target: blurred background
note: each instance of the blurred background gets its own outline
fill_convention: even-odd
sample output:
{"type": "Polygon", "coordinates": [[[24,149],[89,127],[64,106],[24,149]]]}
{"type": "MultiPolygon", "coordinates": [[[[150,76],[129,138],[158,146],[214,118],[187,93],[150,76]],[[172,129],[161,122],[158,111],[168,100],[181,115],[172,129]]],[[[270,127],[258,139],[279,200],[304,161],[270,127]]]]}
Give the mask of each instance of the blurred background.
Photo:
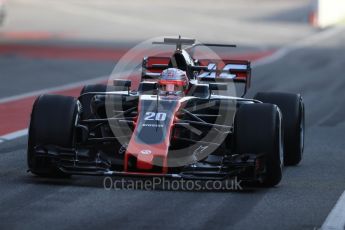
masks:
{"type": "Polygon", "coordinates": [[[281,45],[307,35],[314,31],[308,26],[309,16],[314,7],[313,0],[249,0],[237,1],[233,0],[199,1],[194,0],[188,1],[177,0],[169,1],[141,0],[124,1],[98,0],[100,1],[84,0],[6,0],[7,13],[5,22],[2,28],[2,38],[13,39],[27,38],[36,39],[65,39],[89,41],[135,42],[158,36],[180,34],[187,37],[196,37],[200,40],[206,40],[218,42],[231,42],[264,47],[270,45],[281,45]]]}
{"type": "Polygon", "coordinates": [[[241,1],[231,0],[219,0],[215,1],[197,0],[186,1],[180,0],[167,1],[145,0],[122,1],[102,0],[97,1],[89,0],[0,0],[4,6],[4,18],[0,31],[0,76],[3,80],[0,86],[0,97],[7,97],[26,92],[110,74],[116,62],[124,52],[138,43],[157,36],[181,36],[194,38],[202,42],[215,42],[236,44],[240,47],[232,50],[228,55],[238,54],[241,59],[254,59],[270,53],[278,48],[294,42],[318,32],[318,28],[311,26],[309,18],[314,6],[310,0],[245,0],[241,1]]]}

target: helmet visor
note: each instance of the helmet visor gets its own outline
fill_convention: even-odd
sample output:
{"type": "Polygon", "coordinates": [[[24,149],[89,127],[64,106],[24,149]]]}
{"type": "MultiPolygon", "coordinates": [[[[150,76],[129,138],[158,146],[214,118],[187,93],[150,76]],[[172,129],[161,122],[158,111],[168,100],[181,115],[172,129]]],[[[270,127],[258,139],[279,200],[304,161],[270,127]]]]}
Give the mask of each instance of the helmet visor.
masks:
{"type": "Polygon", "coordinates": [[[184,91],[185,83],[184,81],[176,80],[160,80],[159,83],[160,89],[161,91],[170,92],[180,92],[184,91]]]}

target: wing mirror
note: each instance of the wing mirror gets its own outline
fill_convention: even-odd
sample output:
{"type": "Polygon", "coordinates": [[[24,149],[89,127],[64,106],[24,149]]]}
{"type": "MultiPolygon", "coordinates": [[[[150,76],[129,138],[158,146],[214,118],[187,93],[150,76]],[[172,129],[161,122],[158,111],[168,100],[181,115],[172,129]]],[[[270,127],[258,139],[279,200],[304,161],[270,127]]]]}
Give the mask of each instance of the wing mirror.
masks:
{"type": "Polygon", "coordinates": [[[210,91],[217,90],[222,90],[226,91],[228,87],[228,86],[227,84],[217,83],[210,83],[209,85],[209,89],[210,91]]]}
{"type": "Polygon", "coordinates": [[[130,92],[131,82],[130,80],[114,80],[113,82],[113,86],[119,89],[120,90],[127,90],[129,95],[130,92]]]}

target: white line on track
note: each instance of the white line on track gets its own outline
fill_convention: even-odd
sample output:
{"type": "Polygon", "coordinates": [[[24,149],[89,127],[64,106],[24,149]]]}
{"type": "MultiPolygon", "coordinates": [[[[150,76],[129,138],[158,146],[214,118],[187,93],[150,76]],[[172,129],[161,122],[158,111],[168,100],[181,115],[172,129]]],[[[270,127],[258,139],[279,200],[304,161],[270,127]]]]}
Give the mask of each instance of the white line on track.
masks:
{"type": "MultiPolygon", "coordinates": [[[[53,92],[67,90],[75,88],[90,84],[93,84],[108,80],[110,76],[103,76],[101,77],[100,77],[88,80],[76,82],[60,86],[45,89],[41,90],[34,91],[27,93],[22,94],[9,97],[3,98],[0,99],[0,103],[4,103],[18,100],[34,96],[38,96],[42,94],[51,93],[53,92]]],[[[0,136],[0,144],[6,141],[12,140],[23,136],[27,135],[27,133],[28,129],[25,129],[21,130],[6,134],[7,135],[0,136]]]]}
{"type": "Polygon", "coordinates": [[[6,141],[13,140],[20,137],[27,135],[28,131],[28,129],[24,129],[22,130],[17,131],[1,136],[0,137],[0,143],[6,141]]]}
{"type": "Polygon", "coordinates": [[[58,91],[67,90],[86,85],[90,84],[94,84],[99,82],[104,81],[109,79],[109,76],[104,76],[100,77],[94,78],[93,79],[76,82],[71,83],[60,86],[48,88],[41,90],[34,91],[26,93],[8,97],[4,98],[0,98],[0,103],[4,103],[22,99],[29,97],[36,96],[40,96],[38,95],[49,93],[58,91]]]}
{"type": "Polygon", "coordinates": [[[321,228],[321,230],[344,230],[345,228],[345,191],[344,191],[338,200],[336,204],[326,219],[321,228]]]}

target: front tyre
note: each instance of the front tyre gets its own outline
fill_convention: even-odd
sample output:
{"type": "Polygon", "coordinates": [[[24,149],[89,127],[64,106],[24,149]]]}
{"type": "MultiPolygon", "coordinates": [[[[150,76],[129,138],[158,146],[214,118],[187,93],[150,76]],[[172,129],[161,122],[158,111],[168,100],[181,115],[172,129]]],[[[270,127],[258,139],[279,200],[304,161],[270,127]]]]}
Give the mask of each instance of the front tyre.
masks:
{"type": "Polygon", "coordinates": [[[41,146],[55,146],[67,148],[72,148],[74,141],[74,132],[76,120],[78,116],[78,108],[77,101],[72,97],[56,95],[42,95],[36,99],[32,110],[28,138],[27,161],[28,167],[31,172],[39,176],[50,177],[54,177],[67,176],[62,171],[58,169],[51,159],[47,156],[38,155],[36,151],[36,147],[41,146]]]}
{"type": "Polygon", "coordinates": [[[279,108],[276,105],[259,103],[257,104],[242,104],[236,113],[235,122],[235,150],[237,154],[253,153],[256,154],[265,154],[265,167],[264,174],[261,179],[260,184],[267,187],[272,187],[276,185],[281,181],[282,175],[282,167],[283,145],[281,125],[281,116],[279,108]]]}

